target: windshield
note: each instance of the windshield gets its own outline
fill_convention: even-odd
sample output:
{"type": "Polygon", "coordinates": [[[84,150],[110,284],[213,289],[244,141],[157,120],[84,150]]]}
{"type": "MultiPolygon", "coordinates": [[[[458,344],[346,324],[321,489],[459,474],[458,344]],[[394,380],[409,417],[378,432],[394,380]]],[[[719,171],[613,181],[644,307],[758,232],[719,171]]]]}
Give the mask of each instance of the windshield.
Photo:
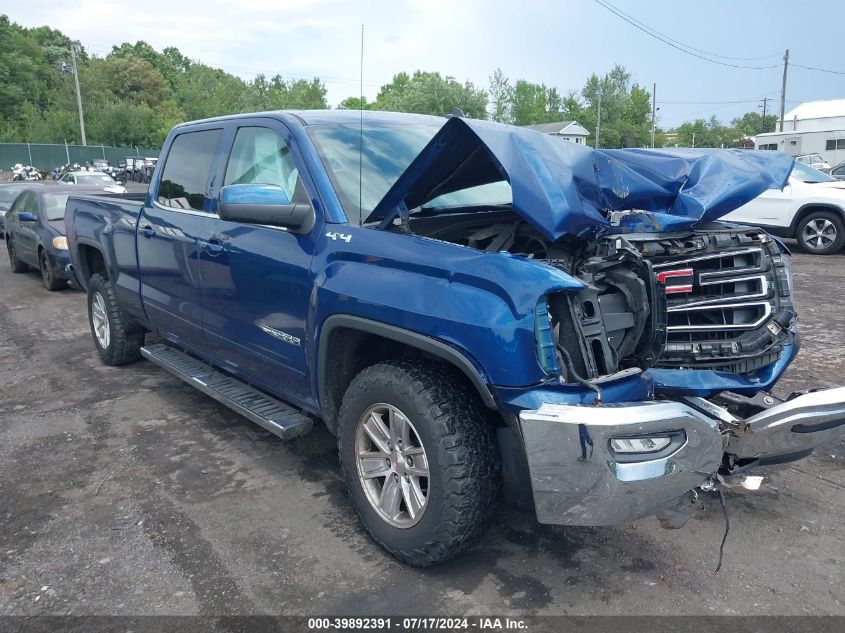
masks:
{"type": "Polygon", "coordinates": [[[809,183],[826,182],[835,181],[836,179],[820,171],[800,162],[796,161],[792,170],[791,177],[804,182],[809,183]]]}
{"type": "Polygon", "coordinates": [[[10,206],[19,193],[27,186],[22,184],[21,186],[6,186],[0,187],[0,203],[4,206],[10,206]]]}
{"type": "Polygon", "coordinates": [[[78,184],[87,185],[112,185],[116,184],[112,178],[106,175],[92,174],[77,174],[76,179],[78,184]]]}
{"type": "Polygon", "coordinates": [[[63,220],[65,215],[65,207],[69,194],[45,194],[43,198],[46,219],[49,221],[63,220]]]}
{"type": "MultiPolygon", "coordinates": [[[[441,127],[436,125],[364,125],[362,137],[360,125],[311,125],[308,130],[350,221],[359,224],[368,216],[394,183],[441,127]]],[[[427,208],[436,207],[469,206],[511,203],[510,185],[505,181],[470,188],[440,196],[426,203],[427,208]]]]}
{"type": "Polygon", "coordinates": [[[808,154],[810,155],[799,156],[796,160],[803,163],[808,164],[822,163],[824,161],[823,157],[819,154],[808,154]]]}

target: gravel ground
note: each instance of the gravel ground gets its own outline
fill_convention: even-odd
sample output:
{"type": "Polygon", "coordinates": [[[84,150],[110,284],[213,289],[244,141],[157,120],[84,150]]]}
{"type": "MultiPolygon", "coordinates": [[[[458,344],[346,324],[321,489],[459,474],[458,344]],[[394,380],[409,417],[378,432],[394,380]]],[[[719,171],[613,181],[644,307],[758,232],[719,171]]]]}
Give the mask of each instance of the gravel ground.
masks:
{"type": "MultiPolygon", "coordinates": [[[[825,614],[845,615],[845,470],[845,440],[825,446],[801,462],[769,470],[761,491],[729,496],[732,528],[721,573],[713,575],[724,522],[716,499],[707,497],[705,510],[680,531],[661,530],[654,518],[616,527],[576,528],[537,526],[530,515],[502,509],[488,532],[462,558],[423,572],[399,565],[367,538],[347,502],[340,478],[335,441],[322,427],[290,444],[282,442],[145,361],[121,369],[101,365],[87,326],[84,294],[71,290],[47,293],[35,273],[12,275],[4,261],[0,268],[0,614],[434,614],[825,614]]],[[[844,256],[823,258],[797,255],[794,264],[804,349],[779,386],[779,394],[806,387],[845,384],[844,256]]]]}

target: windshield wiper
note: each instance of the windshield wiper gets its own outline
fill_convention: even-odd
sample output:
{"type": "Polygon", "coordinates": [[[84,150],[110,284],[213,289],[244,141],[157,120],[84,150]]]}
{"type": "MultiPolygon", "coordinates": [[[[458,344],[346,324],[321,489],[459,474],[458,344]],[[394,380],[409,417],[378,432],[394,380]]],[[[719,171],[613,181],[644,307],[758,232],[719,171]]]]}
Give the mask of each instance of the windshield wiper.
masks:
{"type": "Polygon", "coordinates": [[[412,211],[412,215],[421,212],[425,212],[433,214],[440,213],[446,213],[467,210],[482,208],[492,211],[505,210],[511,207],[511,203],[493,203],[489,204],[464,204],[443,206],[435,205],[423,205],[412,211]]]}

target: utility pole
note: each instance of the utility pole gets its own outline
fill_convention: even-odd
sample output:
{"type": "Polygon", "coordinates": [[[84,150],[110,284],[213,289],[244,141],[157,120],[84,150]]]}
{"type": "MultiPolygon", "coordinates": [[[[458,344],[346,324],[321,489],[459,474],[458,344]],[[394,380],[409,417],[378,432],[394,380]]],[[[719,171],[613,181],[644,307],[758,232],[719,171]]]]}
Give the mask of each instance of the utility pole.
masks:
{"type": "Polygon", "coordinates": [[[651,148],[653,149],[655,146],[655,137],[656,115],[656,83],[653,84],[652,103],[652,118],[651,141],[651,148]]]}
{"type": "Polygon", "coordinates": [[[70,50],[72,59],[72,65],[77,101],[80,127],[81,139],[83,147],[87,145],[84,122],[80,88],[79,84],[75,50],[76,46],[75,42],[71,44],[70,50]]]}
{"type": "Polygon", "coordinates": [[[695,148],[695,138],[696,134],[694,131],[692,134],[692,148],[695,148]]]}
{"type": "Polygon", "coordinates": [[[782,84],[781,100],[780,105],[780,116],[779,131],[783,132],[785,109],[785,96],[787,80],[787,73],[789,57],[789,49],[786,49],[785,54],[783,58],[784,62],[782,84]]]}
{"type": "Polygon", "coordinates": [[[767,115],[767,103],[769,99],[768,97],[764,97],[762,101],[763,101],[762,106],[762,118],[760,131],[762,134],[765,130],[765,118],[767,115]]]}
{"type": "Polygon", "coordinates": [[[601,86],[600,84],[598,94],[598,106],[596,134],[595,145],[596,150],[599,148],[601,119],[601,86]]]}

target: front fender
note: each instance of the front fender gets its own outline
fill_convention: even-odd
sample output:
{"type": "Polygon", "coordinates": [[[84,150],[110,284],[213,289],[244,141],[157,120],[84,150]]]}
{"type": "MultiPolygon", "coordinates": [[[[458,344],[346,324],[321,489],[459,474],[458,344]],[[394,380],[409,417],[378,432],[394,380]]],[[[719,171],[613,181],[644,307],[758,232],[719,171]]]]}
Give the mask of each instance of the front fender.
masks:
{"type": "Polygon", "coordinates": [[[536,384],[546,378],[535,357],[534,316],[537,300],[549,292],[582,289],[584,284],[551,266],[505,253],[485,253],[464,247],[420,237],[356,227],[343,227],[350,241],[326,240],[319,256],[323,263],[316,268],[312,323],[321,324],[334,314],[344,314],[393,326],[432,338],[457,349],[469,350],[477,371],[488,384],[514,386],[536,384]]]}

